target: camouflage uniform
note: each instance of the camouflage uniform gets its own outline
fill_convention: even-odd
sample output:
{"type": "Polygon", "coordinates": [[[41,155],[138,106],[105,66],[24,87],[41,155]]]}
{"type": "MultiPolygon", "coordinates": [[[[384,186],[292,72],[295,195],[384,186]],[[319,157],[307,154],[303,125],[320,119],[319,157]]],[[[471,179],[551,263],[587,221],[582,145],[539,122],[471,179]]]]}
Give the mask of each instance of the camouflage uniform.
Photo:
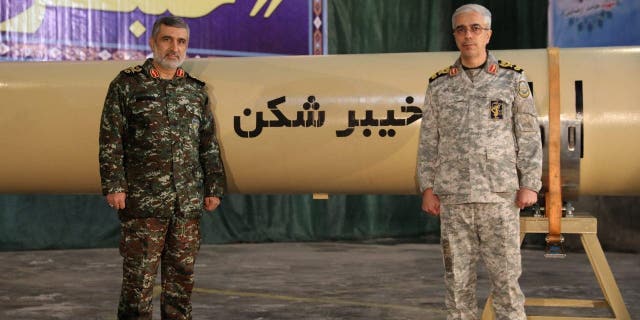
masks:
{"type": "Polygon", "coordinates": [[[99,160],[103,194],[126,192],[126,208],[118,211],[121,222],[121,237],[120,252],[123,257],[123,285],[118,313],[119,319],[151,319],[151,297],[158,264],[162,259],[162,318],[191,319],[190,297],[193,284],[193,266],[200,242],[199,220],[203,210],[203,197],[222,196],[225,188],[225,174],[216,137],[213,117],[204,83],[190,76],[179,67],[172,80],[162,80],[149,58],[143,65],[124,69],[111,83],[107,94],[101,119],[99,160]]]}
{"type": "Polygon", "coordinates": [[[419,148],[417,172],[421,192],[431,187],[441,202],[441,240],[445,267],[446,303],[449,313],[448,319],[478,319],[478,313],[475,295],[476,275],[475,266],[478,258],[482,258],[490,275],[497,319],[525,319],[524,298],[517,281],[521,273],[519,241],[519,210],[515,203],[516,193],[520,187],[538,191],[541,187],[542,151],[536,108],[525,76],[520,68],[505,62],[498,61],[488,52],[487,61],[472,82],[463,68],[459,59],[451,66],[432,76],[426,93],[419,148]]]}

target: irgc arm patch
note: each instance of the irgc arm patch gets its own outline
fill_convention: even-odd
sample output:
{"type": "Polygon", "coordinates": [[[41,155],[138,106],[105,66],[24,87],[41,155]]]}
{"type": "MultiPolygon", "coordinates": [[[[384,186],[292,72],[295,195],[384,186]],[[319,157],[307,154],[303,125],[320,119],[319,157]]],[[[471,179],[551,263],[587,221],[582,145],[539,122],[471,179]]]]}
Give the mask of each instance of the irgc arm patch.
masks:
{"type": "Polygon", "coordinates": [[[526,77],[522,72],[516,79],[516,86],[515,90],[517,94],[514,98],[516,130],[523,131],[538,131],[539,129],[537,118],[537,112],[528,82],[526,77]]]}
{"type": "Polygon", "coordinates": [[[519,96],[524,99],[528,98],[531,94],[529,86],[527,82],[523,80],[520,80],[518,83],[517,91],[519,96]]]}

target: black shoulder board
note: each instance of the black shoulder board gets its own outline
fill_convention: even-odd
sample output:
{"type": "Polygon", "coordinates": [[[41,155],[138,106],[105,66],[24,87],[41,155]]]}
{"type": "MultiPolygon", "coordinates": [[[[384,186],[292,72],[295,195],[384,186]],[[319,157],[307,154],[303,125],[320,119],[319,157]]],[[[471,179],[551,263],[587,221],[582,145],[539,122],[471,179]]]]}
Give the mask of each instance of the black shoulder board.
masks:
{"type": "Polygon", "coordinates": [[[522,73],[524,70],[521,68],[517,66],[506,61],[498,60],[498,65],[502,68],[513,70],[519,73],[522,73]]]}
{"type": "Polygon", "coordinates": [[[123,70],[122,69],[122,73],[124,73],[128,75],[133,75],[138,73],[142,71],[143,70],[141,66],[139,65],[135,66],[132,66],[123,70]]]}
{"type": "Polygon", "coordinates": [[[440,77],[446,75],[448,75],[450,71],[450,67],[447,67],[439,71],[432,75],[429,79],[429,83],[430,83],[440,77]]]}
{"type": "Polygon", "coordinates": [[[193,80],[195,82],[199,85],[203,87],[207,84],[206,83],[192,76],[188,73],[186,73],[186,77],[189,79],[193,80]]]}

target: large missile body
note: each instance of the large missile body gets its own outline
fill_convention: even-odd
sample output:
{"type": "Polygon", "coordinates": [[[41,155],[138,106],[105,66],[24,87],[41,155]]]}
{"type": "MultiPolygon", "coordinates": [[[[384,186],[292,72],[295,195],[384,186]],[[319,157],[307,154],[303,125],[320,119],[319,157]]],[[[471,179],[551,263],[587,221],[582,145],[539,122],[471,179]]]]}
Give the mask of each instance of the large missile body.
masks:
{"type": "MultiPolygon", "coordinates": [[[[417,192],[415,169],[423,99],[429,76],[453,63],[458,54],[454,52],[424,53],[278,57],[190,59],[183,66],[189,73],[207,83],[228,178],[229,191],[236,193],[412,194],[417,192]]],[[[2,103],[0,110],[0,193],[99,193],[98,152],[98,136],[100,116],[108,85],[119,71],[140,61],[1,63],[0,96],[2,103]]],[[[640,137],[640,102],[635,96],[640,80],[632,76],[640,73],[640,46],[585,49],[560,49],[560,66],[563,175],[563,187],[568,194],[640,195],[640,165],[637,142],[640,137]]],[[[548,93],[547,50],[493,51],[497,57],[522,67],[532,84],[543,133],[547,135],[548,93]]]]}

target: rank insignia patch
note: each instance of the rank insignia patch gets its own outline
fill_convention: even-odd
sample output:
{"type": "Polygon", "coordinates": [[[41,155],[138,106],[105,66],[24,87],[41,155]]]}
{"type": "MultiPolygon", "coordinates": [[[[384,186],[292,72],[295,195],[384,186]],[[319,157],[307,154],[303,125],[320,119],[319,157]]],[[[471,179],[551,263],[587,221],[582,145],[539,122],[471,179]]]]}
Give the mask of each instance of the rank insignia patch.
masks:
{"type": "Polygon", "coordinates": [[[495,101],[491,101],[490,108],[490,119],[496,120],[497,119],[503,119],[504,102],[499,100],[495,101]]]}
{"type": "Polygon", "coordinates": [[[127,74],[133,74],[142,71],[142,68],[139,66],[132,66],[122,71],[125,72],[127,74]]]}

